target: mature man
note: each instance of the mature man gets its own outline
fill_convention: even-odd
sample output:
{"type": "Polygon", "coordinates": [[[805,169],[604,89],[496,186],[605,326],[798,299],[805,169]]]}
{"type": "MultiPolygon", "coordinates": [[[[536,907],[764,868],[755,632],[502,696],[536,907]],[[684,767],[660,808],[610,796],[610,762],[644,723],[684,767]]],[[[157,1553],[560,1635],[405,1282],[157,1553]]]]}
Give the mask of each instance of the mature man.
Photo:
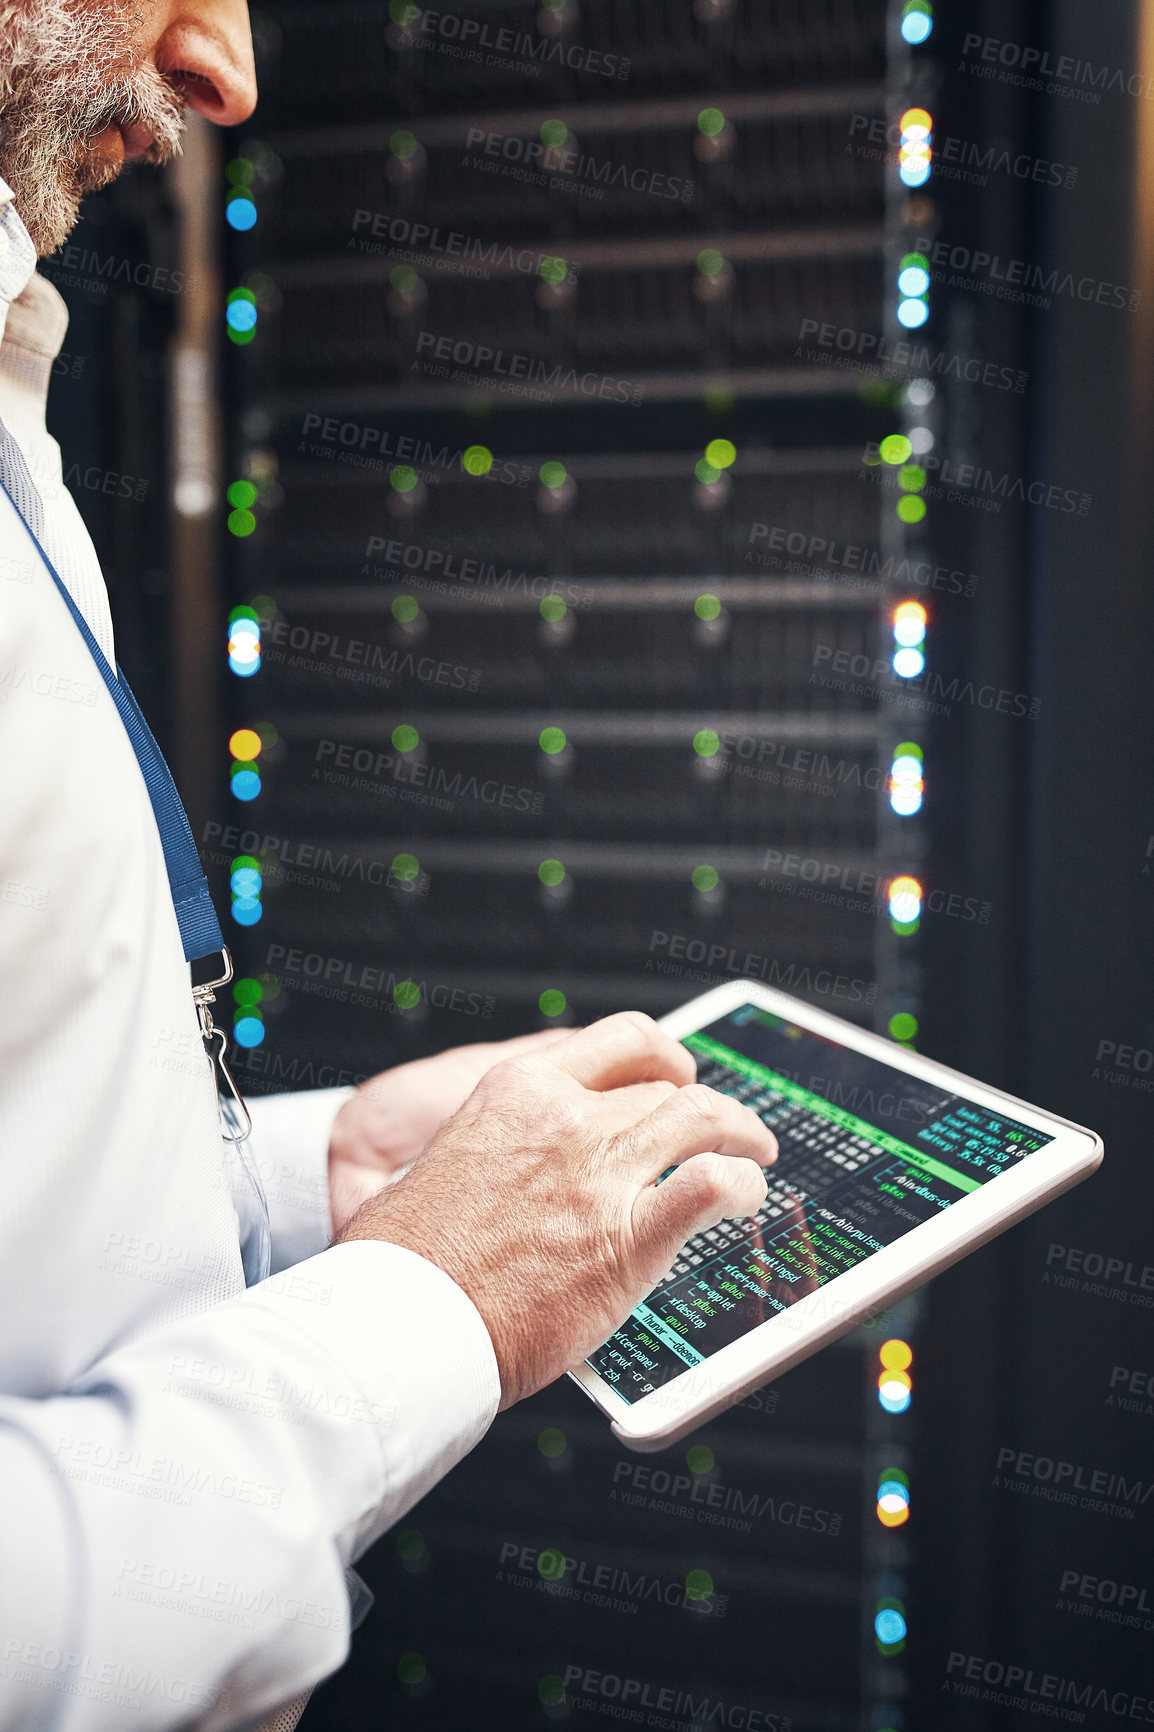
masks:
{"type": "Polygon", "coordinates": [[[379,1076],[360,1091],[290,1096],[254,1105],[256,1151],[265,1169],[290,1175],[270,1199],[274,1274],[246,1288],[240,1227],[252,1198],[225,1151],[153,804],[124,720],[105,586],[43,421],[47,381],[66,328],[65,309],[34,263],[65,241],[85,191],[108,184],[127,159],[162,161],[177,148],[186,105],[227,126],[245,120],[256,98],[245,0],[0,0],[0,988],[0,1724],[8,1728],[243,1727],[336,1668],[348,1652],[350,1563],[479,1440],[497,1410],[540,1388],[610,1334],[697,1228],[759,1208],[773,1141],[752,1112],[693,1083],[693,1060],[643,1016],[625,1012],[579,1032],[463,1049],[379,1076]]]}

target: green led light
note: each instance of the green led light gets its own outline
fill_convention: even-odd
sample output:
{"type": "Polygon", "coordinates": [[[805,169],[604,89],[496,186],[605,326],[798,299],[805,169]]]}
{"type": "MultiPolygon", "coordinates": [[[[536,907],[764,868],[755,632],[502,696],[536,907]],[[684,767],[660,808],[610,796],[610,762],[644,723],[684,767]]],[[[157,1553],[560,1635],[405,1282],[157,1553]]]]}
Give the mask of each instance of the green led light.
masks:
{"type": "Polygon", "coordinates": [[[901,259],[899,270],[904,271],[910,268],[918,268],[929,271],[929,262],[925,255],[918,252],[912,252],[901,259]]]}
{"type": "Polygon", "coordinates": [[[467,473],[474,476],[484,476],[492,467],[494,459],[491,451],[483,445],[478,444],[467,447],[462,456],[462,466],[467,473]]]}
{"type": "Polygon", "coordinates": [[[414,597],[406,595],[396,596],[391,605],[391,611],[394,618],[402,624],[408,624],[418,617],[420,610],[419,604],[414,597]]]}
{"type": "Polygon", "coordinates": [[[227,521],[227,526],[230,533],[236,538],[247,538],[253,534],[257,526],[257,521],[253,513],[245,508],[230,512],[227,521]]]}
{"type": "Polygon", "coordinates": [[[414,469],[406,465],[401,465],[393,468],[390,472],[389,477],[390,485],[397,491],[401,493],[408,493],[416,487],[419,479],[414,469]]]}
{"type": "Polygon", "coordinates": [[[894,467],[906,463],[912,453],[911,441],[903,435],[893,434],[880,441],[879,453],[884,462],[894,467]]]}
{"type": "Polygon", "coordinates": [[[719,134],[724,128],[726,123],[723,112],[715,107],[705,107],[698,115],[697,123],[699,131],[707,137],[713,137],[719,134]]]}
{"type": "Polygon", "coordinates": [[[563,1553],[555,1548],[548,1548],[541,1551],[537,1560],[537,1566],[538,1572],[544,1580],[555,1581],[561,1579],[565,1572],[565,1558],[563,1553]]]}
{"type": "Polygon", "coordinates": [[[545,120],[540,129],[540,138],[547,148],[553,149],[562,147],[568,138],[568,129],[562,120],[555,118],[545,120]]]}
{"type": "Polygon", "coordinates": [[[538,868],[538,876],[541,883],[548,887],[554,887],[559,884],[565,879],[566,873],[562,862],[555,859],[546,859],[541,862],[538,868]]]}
{"type": "MultiPolygon", "coordinates": [[[[904,1042],[912,1041],[917,1035],[919,1026],[917,1018],[906,1012],[894,1013],[889,1022],[889,1033],[893,1039],[904,1042]]],[[[895,1474],[886,1477],[902,1478],[903,1483],[909,1484],[902,1476],[895,1474]]]]}
{"type": "Polygon", "coordinates": [[[401,882],[411,882],[417,878],[419,871],[419,863],[416,857],[409,853],[402,853],[393,858],[391,865],[392,876],[401,882]]]}
{"type": "Polygon", "coordinates": [[[539,736],[539,743],[542,750],[550,756],[558,754],[564,750],[567,742],[564,731],[558,727],[552,726],[544,728],[539,736]]]}
{"type": "Polygon", "coordinates": [[[246,331],[237,331],[230,326],[226,326],[226,334],[230,342],[237,346],[247,346],[255,340],[256,334],[256,327],[246,331]]]}
{"type": "Polygon", "coordinates": [[[229,611],[228,620],[229,624],[242,619],[247,619],[259,623],[259,615],[252,606],[241,604],[229,611]]]}
{"type": "Polygon", "coordinates": [[[915,743],[909,742],[901,742],[894,750],[893,755],[895,759],[904,756],[914,757],[920,762],[924,762],[924,755],[921,747],[915,743]]]}
{"type": "Polygon", "coordinates": [[[710,594],[703,594],[696,599],[694,606],[696,616],[703,621],[711,621],[717,618],[722,611],[721,602],[717,596],[710,594]]]}
{"type": "Polygon", "coordinates": [[[389,147],[393,156],[403,161],[411,158],[416,152],[418,148],[417,140],[411,131],[402,129],[394,132],[391,136],[389,142],[389,147]]]}
{"type": "Polygon", "coordinates": [[[714,1592],[714,1585],[713,1578],[706,1569],[695,1569],[688,1572],[685,1578],[685,1589],[687,1598],[693,1600],[701,1600],[709,1597],[714,1592]]]}
{"type": "Polygon", "coordinates": [[[927,509],[924,499],[915,494],[909,494],[901,499],[896,506],[896,513],[901,520],[909,525],[922,521],[926,517],[927,509]]]}
{"type": "Polygon", "coordinates": [[[563,1454],[566,1448],[566,1440],[564,1432],[558,1428],[551,1427],[543,1430],[538,1436],[538,1447],[542,1455],[553,1460],[563,1454]]]}
{"type": "Polygon", "coordinates": [[[547,488],[555,490],[563,486],[567,478],[567,472],[564,465],[558,461],[548,461],[540,467],[539,476],[541,484],[547,488]]]}
{"type": "Polygon", "coordinates": [[[539,1682],[538,1689],[538,1699],[542,1705],[550,1707],[560,1706],[565,1703],[565,1689],[563,1679],[559,1676],[550,1674],[542,1677],[539,1682]]]}
{"type": "Polygon", "coordinates": [[[393,1001],[400,1009],[411,1009],[419,1003],[420,997],[420,989],[416,982],[409,980],[397,982],[393,992],[393,1001]]]}
{"type": "Polygon", "coordinates": [[[230,505],[238,509],[246,509],[255,504],[258,496],[258,490],[252,482],[245,480],[237,480],[229,486],[226,496],[230,505]]]}
{"type": "Polygon", "coordinates": [[[538,1001],[539,1008],[543,1015],[552,1018],[558,1017],[565,1011],[567,1002],[565,995],[558,989],[546,989],[540,995],[538,1001]]]}
{"type": "Polygon", "coordinates": [[[714,1452],[706,1445],[694,1445],[687,1451],[686,1460],[691,1471],[696,1475],[701,1475],[709,1473],[715,1465],[715,1459],[714,1452]]]}
{"type": "Polygon", "coordinates": [[[390,0],[389,13],[391,21],[405,28],[415,21],[420,15],[420,9],[410,0],[390,0]]]}
{"type": "Polygon", "coordinates": [[[251,187],[255,174],[254,164],[246,158],[239,157],[232,160],[226,165],[225,172],[227,179],[234,187],[243,188],[251,187]]]}
{"type": "Polygon", "coordinates": [[[238,980],[233,984],[233,996],[236,1003],[239,1007],[251,1007],[260,1003],[264,995],[259,981],[247,978],[238,980]]]}
{"type": "Polygon", "coordinates": [[[415,269],[409,265],[403,264],[394,267],[390,274],[390,283],[397,292],[403,294],[408,294],[416,287],[420,279],[415,269]]]}
{"type": "Polygon", "coordinates": [[[715,276],[723,270],[726,262],[722,253],[717,248],[704,248],[698,254],[696,260],[697,269],[702,274],[710,277],[715,276]]]}
{"type": "Polygon", "coordinates": [[[904,491],[910,493],[920,492],[927,484],[927,475],[925,469],[918,464],[908,463],[901,468],[898,475],[899,487],[904,491]]]}
{"type": "Polygon", "coordinates": [[[248,287],[237,287],[230,291],[226,298],[226,305],[232,305],[242,300],[254,305],[257,305],[256,294],[248,287]]]}
{"type": "Polygon", "coordinates": [[[695,464],[695,474],[699,482],[705,485],[713,485],[720,479],[721,471],[708,462],[704,457],[695,464]]]}
{"type": "Polygon", "coordinates": [[[726,469],[734,463],[737,454],[735,445],[727,439],[716,439],[709,442],[705,450],[705,461],[712,467],[718,470],[726,469]]]}
{"type": "Polygon", "coordinates": [[[912,936],[920,929],[920,918],[909,922],[900,922],[891,918],[891,927],[898,936],[912,936]]]}
{"type": "Polygon", "coordinates": [[[419,1653],[406,1653],[399,1658],[397,1669],[397,1676],[403,1684],[416,1685],[424,1681],[427,1673],[426,1661],[419,1653]]]}
{"type": "Polygon", "coordinates": [[[248,855],[241,855],[232,860],[230,866],[230,873],[245,869],[262,871],[260,863],[255,857],[248,855]]]}
{"type": "Polygon", "coordinates": [[[549,256],[542,259],[539,269],[539,273],[546,282],[552,284],[557,284],[565,280],[568,273],[568,266],[566,260],[559,256],[549,256]]]}
{"type": "Polygon", "coordinates": [[[258,977],[264,992],[264,999],[270,1002],[279,997],[282,989],[278,977],[269,973],[263,973],[258,977]]]}
{"type": "Polygon", "coordinates": [[[691,876],[694,888],[703,893],[711,892],[716,886],[719,880],[719,874],[715,868],[707,864],[702,864],[695,868],[691,876]]]}
{"type": "Polygon", "coordinates": [[[696,733],[693,740],[693,749],[697,755],[706,758],[714,756],[718,752],[720,744],[719,737],[715,730],[703,729],[696,733]]]}
{"type": "Polygon", "coordinates": [[[547,621],[555,623],[565,617],[568,608],[562,597],[555,595],[550,595],[542,598],[539,607],[540,614],[547,621]]]}
{"type": "Polygon", "coordinates": [[[419,745],[419,734],[413,726],[406,724],[401,724],[394,728],[391,735],[391,743],[397,751],[404,753],[412,752],[419,745]]]}
{"type": "Polygon", "coordinates": [[[426,1543],[421,1533],[415,1528],[401,1530],[397,1537],[396,1550],[398,1555],[404,1562],[415,1562],[423,1556],[426,1550],[426,1543]]]}

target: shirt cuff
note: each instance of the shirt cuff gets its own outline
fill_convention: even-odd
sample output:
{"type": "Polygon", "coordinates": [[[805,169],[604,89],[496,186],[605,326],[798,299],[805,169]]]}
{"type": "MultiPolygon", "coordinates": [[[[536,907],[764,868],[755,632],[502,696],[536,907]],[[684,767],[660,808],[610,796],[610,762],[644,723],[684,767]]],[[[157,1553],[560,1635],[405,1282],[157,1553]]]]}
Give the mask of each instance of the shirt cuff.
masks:
{"type": "Polygon", "coordinates": [[[347,1564],[355,1563],[369,1545],[414,1506],[485,1434],[498,1410],[501,1392],[499,1371],[487,1327],[472,1301],[443,1270],[417,1253],[386,1241],[356,1240],[342,1243],[248,1290],[247,1301],[286,1313],[360,1396],[358,1410],[343,1417],[362,1420],[380,1439],[383,1472],[380,1498],[362,1511],[342,1537],[341,1550],[347,1564]]]}
{"type": "Polygon", "coordinates": [[[268,1205],[272,1250],[271,1273],[275,1274],[324,1250],[332,1238],[328,1175],[328,1147],[333,1120],[342,1105],[356,1091],[352,1087],[282,1093],[246,1101],[253,1123],[252,1152],[264,1187],[268,1205]]]}

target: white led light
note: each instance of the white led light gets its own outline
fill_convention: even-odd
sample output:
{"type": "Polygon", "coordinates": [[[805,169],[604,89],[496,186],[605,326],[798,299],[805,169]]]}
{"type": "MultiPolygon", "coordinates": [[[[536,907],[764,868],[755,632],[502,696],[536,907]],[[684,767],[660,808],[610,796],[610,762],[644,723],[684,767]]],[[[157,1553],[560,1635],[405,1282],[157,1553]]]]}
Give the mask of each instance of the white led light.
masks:
{"type": "Polygon", "coordinates": [[[928,427],[920,425],[910,430],[908,434],[912,451],[916,455],[923,455],[931,451],[935,443],[935,437],[933,433],[928,427]]]}
{"type": "Polygon", "coordinates": [[[911,679],[920,675],[924,668],[925,658],[921,650],[913,647],[902,647],[895,653],[892,664],[894,672],[903,679],[911,679]]]}
{"type": "Polygon", "coordinates": [[[898,320],[906,328],[914,329],[919,327],[925,323],[929,315],[929,310],[925,300],[910,298],[900,302],[897,311],[898,320]]]}

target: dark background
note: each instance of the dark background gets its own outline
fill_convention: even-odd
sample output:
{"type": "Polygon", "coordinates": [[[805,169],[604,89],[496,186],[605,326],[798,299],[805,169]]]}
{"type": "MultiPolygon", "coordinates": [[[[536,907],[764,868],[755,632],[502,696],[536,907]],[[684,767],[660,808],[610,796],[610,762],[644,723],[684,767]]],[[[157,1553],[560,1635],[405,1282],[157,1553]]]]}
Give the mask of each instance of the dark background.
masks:
{"type": "Polygon", "coordinates": [[[398,7],[270,4],[256,18],[262,106],[235,138],[198,138],[179,172],[133,175],[87,207],[70,268],[51,262],[73,314],[50,415],[110,581],[120,659],[177,769],[223,908],[230,898],[214,825],[259,831],[263,917],[229,935],[245,976],[263,983],[264,1038],[233,1056],[251,1093],[355,1078],[412,1055],[546,1025],[540,994],[562,992],[568,1022],[634,1004],[660,1015],[706,982],[651,967],[671,936],[716,949],[711,979],[756,954],[764,976],[885,1033],[897,1012],[918,1017],[918,1048],[1097,1129],[1108,1155],[1093,1181],[693,1439],[712,1454],[628,1459],[584,1396],[563,1382],[500,1419],[483,1445],[361,1565],[377,1596],[343,1673],[315,1694],[306,1728],[530,1726],[621,1710],[621,1679],[674,1693],[674,1723],[912,1732],[1018,1725],[1037,1716],[995,1698],[1000,1665],[1068,1679],[1067,1723],[1154,1722],[1153,1698],[1150,1396],[1128,1395],[1129,1373],[1154,1374],[1149,1092],[1154,1034],[1149,998],[1151,385],[1154,362],[1154,22],[1137,3],[937,4],[933,36],[909,51],[884,0],[585,0],[562,11],[494,0],[455,15],[589,52],[535,73],[468,62],[405,34],[398,7]],[[911,413],[908,367],[839,368],[802,321],[897,339],[895,268],[918,234],[1001,259],[1001,268],[932,270],[929,351],[1027,374],[1021,393],[942,372],[925,415],[911,413]],[[594,160],[694,180],[689,200],[611,187],[601,201],[478,172],[462,146],[470,125],[526,140],[557,116],[594,160]],[[639,385],[643,402],[525,401],[413,371],[421,330],[639,385]],[[397,288],[394,257],[357,250],[358,210],[579,263],[573,289],[553,293],[532,270],[466,278],[432,254],[397,288]],[[399,796],[312,780],[320,740],[388,754],[396,725],[416,726],[421,746],[397,761],[529,791],[529,811],[451,792],[443,810],[399,796]],[[309,453],[309,415],[457,451],[480,442],[528,484],[509,486],[434,463],[412,496],[376,470],[309,453]],[[977,576],[974,594],[850,582],[829,563],[792,571],[747,560],[755,522],[977,576]],[[942,713],[894,705],[903,683],[887,673],[843,692],[811,684],[818,645],[889,661],[892,606],[912,597],[928,607],[927,674],[957,684],[942,713]],[[940,892],[913,935],[895,934],[884,910],[805,901],[763,871],[767,848],[940,892]],[[941,461],[988,471],[989,482],[928,492],[925,522],[901,527],[866,442],[925,423],[941,461]],[[525,575],[489,600],[375,570],[374,536],[525,575]],[[913,102],[934,114],[935,172],[916,196],[901,186],[892,154],[855,155],[854,115],[893,121],[913,102]],[[294,667],[277,623],[400,652],[387,688],[339,677],[327,648],[294,667]],[[1110,1478],[1106,1510],[1052,1500],[1018,1453],[1110,1478]],[[891,1417],[876,1402],[877,1345],[896,1333],[914,1347],[912,1407],[891,1417]],[[926,804],[899,820],[878,785],[897,742],[925,751],[926,804]],[[377,982],[375,1008],[311,992],[308,969],[276,966],[291,948],[377,982]],[[260,597],[265,663],[251,681],[228,673],[226,615],[260,597]],[[707,727],[752,741],[778,780],[713,771],[691,743],[707,727]],[[631,1578],[610,1608],[544,1586],[535,1555],[553,1546],[583,1565],[561,1587],[631,1578]],[[262,793],[245,805],[229,795],[229,733],[260,724],[262,793]],[[244,235],[225,224],[226,163],[251,162],[257,226],[244,235]],[[880,1471],[909,1474],[912,1519],[891,1532],[873,1514],[880,1471]],[[1008,259],[1057,275],[1047,306],[999,296],[1008,259]],[[284,843],[355,862],[322,883],[287,881],[284,843]],[[1072,62],[1060,90],[1022,87],[1024,47],[1072,62]],[[252,536],[230,536],[225,488],[242,478],[259,487],[252,536]],[[226,341],[224,295],[239,286],[256,296],[254,341],[226,341]],[[884,1598],[905,1606],[907,1644],[883,1654],[872,1623],[884,1598]],[[625,1506],[637,1464],[696,1486],[625,1506]],[[693,467],[718,436],[738,448],[727,479],[703,489],[693,467]],[[469,670],[463,689],[404,672],[406,653],[469,670]],[[965,683],[1028,697],[1034,716],[981,708],[965,683]],[[719,292],[703,299],[695,259],[708,246],[727,258],[719,292]],[[1013,496],[1035,481],[1089,503],[1071,512],[1013,496]],[[142,499],[106,492],[94,469],[148,482],[142,499]],[[560,623],[541,618],[541,594],[583,592],[560,623]],[[746,1531],[697,1519],[751,1502],[746,1531]],[[559,502],[537,479],[546,460],[570,477],[559,502]],[[1031,178],[1036,163],[1077,170],[1072,186],[1031,178]],[[625,78],[588,65],[593,52],[630,59],[625,78]],[[708,1570],[714,1594],[686,1600],[691,1570],[708,1570]],[[719,140],[697,130],[704,107],[727,115],[719,140]],[[559,760],[536,743],[546,725],[568,736],[559,760]],[[560,889],[539,882],[544,858],[566,865],[560,889]],[[1124,307],[1096,301],[1098,283],[1125,287],[1124,307]]]}

